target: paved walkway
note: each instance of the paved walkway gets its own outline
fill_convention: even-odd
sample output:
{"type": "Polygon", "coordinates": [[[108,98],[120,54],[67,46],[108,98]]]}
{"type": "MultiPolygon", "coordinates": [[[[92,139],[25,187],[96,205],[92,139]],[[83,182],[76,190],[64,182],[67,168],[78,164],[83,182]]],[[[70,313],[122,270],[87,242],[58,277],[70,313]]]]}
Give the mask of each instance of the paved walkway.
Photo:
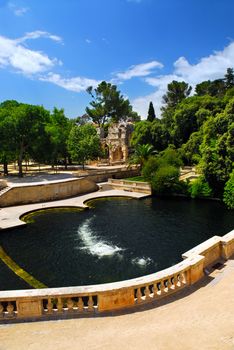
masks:
{"type": "Polygon", "coordinates": [[[130,197],[138,199],[143,198],[148,196],[142,193],[134,192],[130,192],[122,190],[118,190],[108,189],[108,184],[98,184],[103,186],[104,189],[97,192],[93,192],[88,194],[62,200],[46,202],[34,204],[30,204],[18,206],[9,207],[1,208],[0,211],[0,230],[24,225],[26,224],[19,219],[24,213],[26,213],[35,210],[50,208],[59,207],[75,207],[88,208],[85,204],[86,201],[91,200],[95,198],[108,197],[114,196],[121,197],[130,197]],[[105,189],[106,185],[106,191],[105,189]]]}
{"type": "Polygon", "coordinates": [[[203,281],[188,291],[184,290],[180,296],[176,295],[172,296],[159,307],[146,310],[143,309],[129,314],[101,317],[54,321],[5,325],[0,325],[0,350],[71,350],[140,350],[144,349],[159,350],[234,350],[234,260],[229,260],[223,269],[215,271],[203,281]]]}

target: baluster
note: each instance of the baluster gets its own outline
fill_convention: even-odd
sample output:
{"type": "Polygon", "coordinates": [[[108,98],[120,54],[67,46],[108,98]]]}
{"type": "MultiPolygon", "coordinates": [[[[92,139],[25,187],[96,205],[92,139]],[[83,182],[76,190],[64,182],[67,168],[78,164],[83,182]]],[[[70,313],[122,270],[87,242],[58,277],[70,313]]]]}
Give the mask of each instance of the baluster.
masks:
{"type": "Polygon", "coordinates": [[[175,274],[173,277],[173,282],[174,288],[175,290],[178,286],[177,282],[178,284],[178,280],[176,275],[175,274]]]}
{"type": "Polygon", "coordinates": [[[168,278],[167,286],[168,292],[171,290],[172,286],[171,277],[168,278]]]}
{"type": "Polygon", "coordinates": [[[181,275],[182,280],[181,278],[182,285],[183,283],[185,285],[187,281],[186,280],[186,272],[182,272],[181,275]]]}
{"type": "Polygon", "coordinates": [[[160,293],[161,291],[160,295],[162,295],[165,291],[165,287],[163,279],[160,283],[160,293]]]}
{"type": "Polygon", "coordinates": [[[157,295],[158,290],[157,285],[155,282],[153,285],[152,291],[153,289],[153,297],[155,298],[157,295]]]}
{"type": "Polygon", "coordinates": [[[4,308],[1,302],[0,304],[0,318],[3,317],[4,313],[3,315],[4,308]]]}
{"type": "Polygon", "coordinates": [[[46,306],[47,310],[47,313],[50,314],[53,312],[53,304],[50,297],[49,299],[48,297],[48,302],[46,306]]]}
{"type": "Polygon", "coordinates": [[[84,304],[83,299],[82,301],[82,297],[79,297],[78,304],[77,303],[79,312],[83,312],[84,304]]]}
{"type": "Polygon", "coordinates": [[[58,312],[63,312],[63,305],[62,298],[59,297],[58,300],[57,304],[57,308],[58,312]]]}
{"type": "Polygon", "coordinates": [[[67,307],[69,312],[73,311],[74,302],[73,301],[71,298],[68,298],[67,303],[67,307]]]}
{"type": "Polygon", "coordinates": [[[180,288],[182,285],[181,279],[181,275],[180,272],[177,276],[178,283],[177,284],[180,288]]]}
{"type": "Polygon", "coordinates": [[[145,296],[145,300],[149,300],[150,298],[150,290],[148,285],[146,285],[144,292],[145,296]]]}
{"type": "Polygon", "coordinates": [[[137,291],[137,303],[141,303],[142,301],[142,297],[141,288],[138,288],[137,291]]]}
{"type": "Polygon", "coordinates": [[[10,303],[12,302],[8,302],[7,308],[8,316],[12,317],[13,315],[14,317],[14,306],[10,303]]]}
{"type": "Polygon", "coordinates": [[[88,303],[88,311],[93,311],[93,308],[94,304],[92,296],[89,296],[88,303]]]}

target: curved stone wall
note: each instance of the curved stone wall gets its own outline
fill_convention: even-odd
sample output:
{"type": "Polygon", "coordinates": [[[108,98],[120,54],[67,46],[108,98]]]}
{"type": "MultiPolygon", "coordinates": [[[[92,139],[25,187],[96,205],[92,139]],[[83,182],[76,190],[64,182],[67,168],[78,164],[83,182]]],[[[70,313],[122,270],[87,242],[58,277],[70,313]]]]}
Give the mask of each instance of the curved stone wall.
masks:
{"type": "Polygon", "coordinates": [[[76,317],[87,313],[92,314],[128,308],[146,303],[150,303],[156,301],[191,285],[203,278],[205,269],[220,260],[228,260],[234,253],[234,230],[222,237],[215,236],[183,254],[184,260],[174,266],[153,274],[133,279],[119,282],[98,285],[77,287],[40,289],[34,290],[4,291],[0,293],[0,322],[8,322],[10,320],[45,319],[71,317],[76,317]]]}
{"type": "Polygon", "coordinates": [[[5,207],[33,203],[37,203],[49,201],[53,201],[63,199],[82,194],[97,191],[98,187],[94,181],[88,178],[85,177],[81,178],[77,178],[37,184],[24,185],[9,187],[7,191],[3,193],[0,197],[0,207],[5,207]]]}

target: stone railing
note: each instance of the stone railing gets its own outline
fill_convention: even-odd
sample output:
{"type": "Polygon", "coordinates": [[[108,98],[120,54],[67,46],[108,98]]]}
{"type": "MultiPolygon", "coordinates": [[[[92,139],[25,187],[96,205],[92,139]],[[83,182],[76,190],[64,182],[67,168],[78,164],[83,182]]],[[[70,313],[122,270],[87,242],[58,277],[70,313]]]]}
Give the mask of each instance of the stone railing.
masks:
{"type": "Polygon", "coordinates": [[[114,179],[108,179],[108,184],[111,185],[112,188],[121,190],[125,190],[131,192],[136,192],[145,193],[151,195],[152,193],[151,185],[147,182],[143,182],[133,181],[121,179],[120,180],[114,179]]]}
{"type": "Polygon", "coordinates": [[[5,291],[0,292],[0,322],[3,323],[12,320],[43,319],[77,317],[80,315],[92,314],[129,308],[141,304],[156,301],[191,285],[200,280],[204,275],[204,270],[208,267],[214,265],[217,261],[229,259],[234,253],[234,230],[222,237],[215,236],[182,255],[184,260],[173,266],[153,274],[129,280],[118,282],[98,285],[79,287],[54,288],[31,290],[5,291]]]}

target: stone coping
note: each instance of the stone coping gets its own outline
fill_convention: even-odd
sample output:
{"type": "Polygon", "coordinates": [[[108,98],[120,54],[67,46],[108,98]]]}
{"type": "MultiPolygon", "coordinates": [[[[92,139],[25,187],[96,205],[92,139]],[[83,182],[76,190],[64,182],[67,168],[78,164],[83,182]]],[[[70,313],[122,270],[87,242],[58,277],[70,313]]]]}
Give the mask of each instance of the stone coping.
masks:
{"type": "MultiPolygon", "coordinates": [[[[211,244],[213,246],[220,244],[220,237],[218,236],[214,236],[209,239],[203,242],[195,247],[184,253],[182,255],[183,258],[186,258],[192,255],[197,255],[201,254],[205,251],[210,248],[211,244]]],[[[232,231],[230,233],[229,231],[230,238],[232,233],[233,232],[234,234],[234,231],[232,231]]],[[[225,236],[226,238],[226,235],[225,236]]]]}
{"type": "Polygon", "coordinates": [[[46,186],[53,184],[59,183],[63,183],[75,181],[78,179],[81,179],[85,177],[86,176],[78,176],[80,177],[64,178],[65,179],[49,180],[44,181],[32,182],[18,183],[8,182],[8,187],[12,188],[17,187],[23,187],[46,186]]]}
{"type": "Polygon", "coordinates": [[[133,286],[137,288],[156,280],[161,280],[161,279],[174,274],[178,271],[184,270],[190,267],[190,265],[200,261],[202,257],[192,257],[191,259],[187,259],[177,264],[165,269],[152,274],[147,275],[132,279],[121,281],[116,282],[93,285],[80,286],[68,287],[48,288],[40,289],[19,290],[7,291],[0,291],[0,296],[1,300],[15,297],[19,298],[34,297],[52,296],[79,294],[96,294],[102,292],[110,291],[124,288],[128,288],[133,286]]]}
{"type": "MultiPolygon", "coordinates": [[[[98,191],[83,195],[79,195],[74,197],[60,200],[38,203],[28,204],[9,207],[0,208],[0,231],[25,225],[25,223],[19,219],[24,215],[36,211],[40,210],[71,207],[82,208],[88,208],[88,205],[84,204],[89,201],[101,198],[110,197],[126,197],[136,199],[140,199],[149,196],[143,193],[135,192],[130,192],[122,190],[116,190],[112,189],[110,190],[98,191]]],[[[99,186],[104,184],[102,182],[99,186]]]]}

